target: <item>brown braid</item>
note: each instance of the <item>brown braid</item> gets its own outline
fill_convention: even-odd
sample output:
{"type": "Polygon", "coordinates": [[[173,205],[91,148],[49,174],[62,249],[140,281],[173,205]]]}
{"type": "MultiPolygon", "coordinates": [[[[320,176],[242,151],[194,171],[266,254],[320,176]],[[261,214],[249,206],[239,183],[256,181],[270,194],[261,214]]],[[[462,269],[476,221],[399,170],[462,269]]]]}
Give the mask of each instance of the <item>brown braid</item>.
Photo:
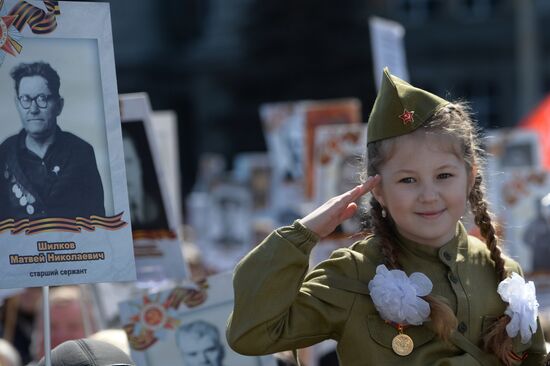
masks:
{"type": "MultiPolygon", "coordinates": [[[[499,282],[503,280],[508,276],[498,243],[495,226],[493,224],[487,208],[487,203],[483,197],[483,184],[481,175],[477,175],[475,179],[474,185],[469,197],[469,201],[474,218],[475,224],[479,227],[481,235],[485,240],[487,246],[490,251],[491,258],[495,264],[495,270],[497,274],[499,282]]],[[[507,335],[506,326],[511,320],[509,316],[503,315],[489,330],[483,337],[484,345],[485,350],[494,354],[507,366],[512,365],[514,361],[510,356],[513,349],[512,339],[507,335]]]]}
{"type": "MultiPolygon", "coordinates": [[[[481,148],[476,128],[471,116],[469,108],[465,103],[457,102],[448,105],[436,112],[432,118],[412,133],[435,133],[444,134],[455,138],[458,142],[455,153],[463,158],[469,171],[477,169],[478,173],[468,199],[475,221],[490,252],[490,256],[495,265],[495,270],[499,280],[505,279],[508,274],[498,244],[498,240],[495,227],[491,219],[484,196],[481,172],[481,167],[484,161],[484,153],[481,148]]],[[[371,202],[371,208],[365,221],[369,229],[381,240],[381,251],[387,265],[393,268],[400,268],[397,250],[391,241],[393,226],[391,217],[383,218],[381,205],[373,198],[371,202]]],[[[503,316],[484,338],[485,349],[494,354],[506,365],[510,365],[512,361],[510,355],[512,343],[506,332],[505,327],[511,319],[507,316],[503,316]]],[[[447,339],[451,333],[456,327],[458,322],[452,310],[445,302],[432,296],[424,297],[429,302],[431,310],[432,327],[441,339],[447,339]]],[[[367,147],[366,166],[365,176],[373,176],[380,172],[380,168],[385,161],[390,158],[395,147],[400,137],[370,143],[367,147]]]]}
{"type": "Polygon", "coordinates": [[[483,199],[482,176],[478,174],[475,179],[475,183],[469,196],[469,201],[474,218],[474,222],[479,228],[481,234],[485,241],[490,253],[491,258],[495,264],[495,269],[500,281],[504,280],[508,275],[504,266],[505,263],[501,255],[501,251],[498,245],[498,239],[496,233],[496,229],[493,223],[487,208],[487,202],[483,199]]]}

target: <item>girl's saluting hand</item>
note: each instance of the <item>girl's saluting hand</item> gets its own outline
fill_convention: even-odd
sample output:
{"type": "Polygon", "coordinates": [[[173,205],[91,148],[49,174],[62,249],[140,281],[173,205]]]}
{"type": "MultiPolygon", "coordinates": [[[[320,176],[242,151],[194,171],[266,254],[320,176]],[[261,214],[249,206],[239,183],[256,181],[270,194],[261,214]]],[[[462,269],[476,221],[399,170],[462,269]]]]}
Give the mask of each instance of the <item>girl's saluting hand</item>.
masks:
{"type": "Polygon", "coordinates": [[[316,234],[322,239],[332,233],[336,228],[340,224],[354,215],[357,209],[357,205],[355,201],[365,194],[370,191],[380,182],[381,178],[378,174],[370,177],[362,184],[338,196],[332,198],[300,220],[301,224],[305,226],[316,234]]]}

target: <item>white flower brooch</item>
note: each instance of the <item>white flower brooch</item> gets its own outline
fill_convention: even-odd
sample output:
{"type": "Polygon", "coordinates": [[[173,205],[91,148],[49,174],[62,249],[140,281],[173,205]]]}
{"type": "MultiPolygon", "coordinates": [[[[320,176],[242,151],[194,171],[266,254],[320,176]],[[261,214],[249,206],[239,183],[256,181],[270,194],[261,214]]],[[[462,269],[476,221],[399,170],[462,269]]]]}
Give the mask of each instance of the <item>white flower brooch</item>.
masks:
{"type": "Polygon", "coordinates": [[[430,312],[430,307],[428,303],[420,297],[428,295],[432,291],[433,285],[429,278],[421,272],[415,272],[408,276],[403,270],[388,270],[385,265],[379,265],[376,269],[376,274],[369,284],[370,295],[376,308],[383,319],[392,322],[403,325],[420,325],[429,318],[430,312]]]}
{"type": "Polygon", "coordinates": [[[526,283],[524,278],[513,272],[511,276],[500,282],[497,291],[503,300],[509,304],[505,312],[511,319],[506,328],[507,332],[510,337],[515,337],[519,332],[521,335],[521,342],[525,344],[529,341],[537,329],[537,324],[536,320],[538,315],[538,309],[539,305],[536,298],[536,293],[534,283],[530,281],[526,283]]]}

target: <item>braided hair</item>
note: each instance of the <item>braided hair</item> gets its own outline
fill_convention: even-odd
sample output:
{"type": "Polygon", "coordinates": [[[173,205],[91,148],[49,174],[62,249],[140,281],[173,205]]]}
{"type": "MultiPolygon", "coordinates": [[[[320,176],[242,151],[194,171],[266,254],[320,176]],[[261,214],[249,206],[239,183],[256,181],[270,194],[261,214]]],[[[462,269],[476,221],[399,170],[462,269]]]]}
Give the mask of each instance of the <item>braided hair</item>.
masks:
{"type": "MultiPolygon", "coordinates": [[[[457,143],[455,152],[464,159],[468,171],[476,174],[473,186],[468,197],[468,202],[474,217],[474,222],[478,227],[490,253],[499,281],[503,280],[508,276],[499,246],[499,240],[496,234],[496,228],[489,211],[487,202],[484,197],[485,190],[481,167],[485,160],[484,153],[481,147],[478,131],[471,117],[470,109],[465,102],[455,102],[447,105],[439,110],[423,125],[409,134],[423,134],[430,133],[443,134],[453,138],[457,143]]],[[[383,208],[373,195],[370,202],[370,210],[363,216],[363,222],[367,229],[379,238],[383,257],[387,267],[393,269],[400,268],[398,247],[394,244],[393,237],[396,230],[391,217],[384,217],[383,208]]],[[[432,325],[434,331],[440,338],[447,340],[458,323],[456,316],[444,299],[429,295],[423,298],[430,304],[432,325]]],[[[484,336],[484,346],[487,351],[493,353],[506,365],[511,365],[510,352],[512,348],[512,342],[505,329],[511,318],[505,315],[484,336]]],[[[377,141],[368,144],[366,160],[366,176],[373,176],[380,173],[381,166],[390,157],[399,137],[377,141]]]]}

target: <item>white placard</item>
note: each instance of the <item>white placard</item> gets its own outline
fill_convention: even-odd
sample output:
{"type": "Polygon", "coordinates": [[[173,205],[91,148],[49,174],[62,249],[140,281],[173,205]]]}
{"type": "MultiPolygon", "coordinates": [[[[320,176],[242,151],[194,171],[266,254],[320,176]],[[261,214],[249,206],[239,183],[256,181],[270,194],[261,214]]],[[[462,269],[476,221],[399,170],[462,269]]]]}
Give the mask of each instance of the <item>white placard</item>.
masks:
{"type": "Polygon", "coordinates": [[[186,279],[186,270],[183,257],[177,219],[173,208],[177,203],[175,197],[171,196],[166,184],[163,161],[158,149],[152,126],[150,102],[146,93],[122,94],[120,100],[122,120],[122,129],[124,149],[124,156],[126,163],[126,173],[128,177],[128,191],[137,270],[138,281],[162,281],[168,279],[186,279]]]}
{"type": "Polygon", "coordinates": [[[410,80],[406,60],[406,55],[404,45],[404,41],[405,29],[400,23],[378,17],[370,17],[369,22],[370,36],[373,59],[373,68],[376,88],[379,89],[381,82],[382,74],[384,67],[388,67],[391,73],[406,81],[410,80]]]}
{"type": "Polygon", "coordinates": [[[77,3],[46,0],[29,2],[7,0],[0,3],[0,46],[0,109],[3,113],[0,132],[0,279],[0,287],[5,288],[136,280],[122,144],[109,5],[102,3],[77,3]],[[10,73],[17,67],[21,76],[17,93],[10,73]],[[55,73],[59,75],[60,85],[58,96],[55,84],[55,73]],[[50,146],[42,143],[51,138],[53,142],[50,146]],[[59,128],[51,135],[54,125],[59,128]],[[18,15],[15,19],[8,14],[18,15]]]}

